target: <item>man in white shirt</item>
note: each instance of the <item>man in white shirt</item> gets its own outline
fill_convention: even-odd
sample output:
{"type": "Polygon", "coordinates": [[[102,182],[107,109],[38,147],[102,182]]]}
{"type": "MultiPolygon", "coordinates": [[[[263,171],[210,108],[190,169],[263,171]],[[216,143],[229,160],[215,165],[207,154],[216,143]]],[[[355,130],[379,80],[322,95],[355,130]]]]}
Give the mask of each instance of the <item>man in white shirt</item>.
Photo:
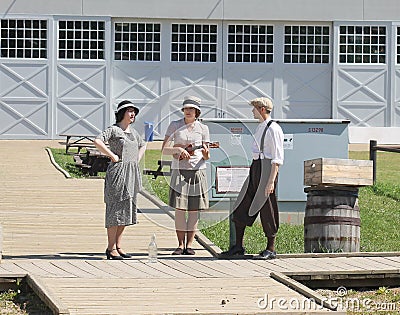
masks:
{"type": "Polygon", "coordinates": [[[272,101],[268,98],[262,97],[254,99],[250,102],[254,118],[259,119],[260,123],[255,132],[253,145],[252,147],[253,161],[251,165],[249,177],[246,180],[240,192],[233,211],[233,220],[235,224],[236,232],[236,243],[228,251],[221,253],[221,257],[226,257],[238,255],[244,255],[243,239],[246,226],[251,226],[257,218],[258,213],[260,213],[260,218],[267,241],[266,249],[256,258],[265,259],[271,259],[276,258],[275,243],[275,239],[279,226],[279,214],[275,191],[277,183],[279,167],[283,164],[284,157],[283,142],[284,138],[282,129],[277,123],[272,121],[270,115],[273,108],[272,101]]]}

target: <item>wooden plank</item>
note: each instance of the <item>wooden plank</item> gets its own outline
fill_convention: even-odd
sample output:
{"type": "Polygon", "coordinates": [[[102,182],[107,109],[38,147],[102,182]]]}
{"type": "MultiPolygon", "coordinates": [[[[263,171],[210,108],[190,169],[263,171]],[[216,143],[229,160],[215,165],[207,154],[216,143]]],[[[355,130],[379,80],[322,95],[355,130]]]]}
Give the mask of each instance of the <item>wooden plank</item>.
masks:
{"type": "Polygon", "coordinates": [[[253,262],[249,260],[234,260],[233,263],[238,266],[235,268],[239,271],[244,269],[249,271],[250,273],[251,271],[251,276],[257,277],[264,276],[269,276],[270,270],[268,270],[259,265],[251,263],[253,262]]]}
{"type": "MultiPolygon", "coordinates": [[[[83,308],[87,312],[103,314],[107,313],[120,314],[127,313],[131,314],[156,313],[178,313],[196,313],[200,314],[215,313],[231,314],[244,313],[259,313],[267,310],[259,308],[256,302],[267,294],[269,298],[286,299],[296,298],[301,301],[305,297],[268,277],[255,277],[246,279],[216,278],[198,279],[194,278],[184,280],[188,287],[182,286],[181,279],[128,279],[122,284],[123,290],[121,290],[121,284],[111,282],[109,287],[105,283],[91,279],[86,283],[87,287],[81,287],[70,281],[53,282],[48,284],[52,289],[58,292],[66,292],[63,302],[79,310],[83,308]],[[195,299],[192,290],[187,290],[187,287],[196,288],[195,299]],[[98,296],[103,297],[99,302],[95,301],[98,296]],[[76,289],[78,294],[73,294],[76,289]],[[118,305],[114,302],[118,300],[118,305]]],[[[287,310],[272,309],[273,312],[286,314],[287,310]]],[[[326,310],[322,309],[318,314],[323,314],[326,310]]]]}
{"type": "MultiPolygon", "coordinates": [[[[16,262],[16,265],[27,272],[28,273],[35,276],[40,276],[44,277],[49,275],[49,272],[37,266],[31,261],[23,260],[19,260],[21,261],[16,262]]],[[[51,273],[50,274],[51,276],[55,276],[57,274],[51,273]]]]}
{"type": "MultiPolygon", "coordinates": [[[[103,275],[103,273],[107,273],[111,275],[113,277],[119,278],[123,278],[124,276],[119,270],[115,268],[119,264],[123,264],[123,261],[117,260],[113,260],[109,262],[111,263],[106,263],[103,261],[87,261],[88,264],[91,265],[99,270],[103,275]]],[[[96,273],[94,276],[98,276],[96,273]]]]}
{"type": "Polygon", "coordinates": [[[69,310],[53,292],[44,283],[43,279],[38,279],[40,278],[30,275],[28,275],[26,279],[28,284],[39,298],[52,310],[54,314],[62,315],[62,314],[66,315],[70,314],[69,310]]]}
{"type": "Polygon", "coordinates": [[[377,262],[381,263],[387,266],[387,268],[395,269],[399,270],[400,268],[400,259],[397,261],[390,259],[392,258],[382,257],[368,257],[369,259],[374,261],[377,262]]]}
{"type": "Polygon", "coordinates": [[[131,261],[127,260],[123,262],[132,268],[133,268],[140,272],[144,278],[173,278],[173,276],[167,272],[163,272],[165,271],[153,267],[158,264],[159,264],[159,262],[155,263],[149,263],[146,261],[131,261]]]}
{"type": "Polygon", "coordinates": [[[89,274],[88,278],[109,278],[113,275],[98,268],[97,268],[89,263],[89,261],[83,260],[71,260],[70,259],[69,264],[89,274]]]}
{"type": "Polygon", "coordinates": [[[242,275],[240,272],[238,275],[238,271],[233,265],[229,266],[233,268],[228,267],[222,263],[221,264],[221,260],[215,260],[217,259],[210,260],[206,259],[208,260],[198,260],[198,263],[212,270],[221,274],[221,277],[241,277],[242,275]]]}
{"type": "Polygon", "coordinates": [[[289,268],[294,271],[294,272],[299,271],[313,272],[314,271],[313,267],[314,268],[312,264],[310,265],[311,264],[303,261],[305,260],[300,260],[297,258],[288,258],[286,259],[282,259],[282,262],[280,263],[284,263],[287,264],[289,268]]]}
{"type": "Polygon", "coordinates": [[[278,258],[278,259],[262,261],[264,260],[251,260],[251,263],[257,265],[264,267],[262,266],[267,266],[270,271],[278,272],[282,272],[283,273],[290,270],[287,266],[283,266],[279,264],[280,259],[278,258]]]}
{"type": "Polygon", "coordinates": [[[248,278],[246,277],[251,277],[255,276],[254,271],[253,273],[252,268],[238,268],[238,263],[235,261],[241,261],[240,259],[230,260],[229,260],[222,259],[217,261],[218,265],[229,270],[229,272],[231,272],[236,273],[237,277],[248,278]]]}
{"type": "Polygon", "coordinates": [[[211,276],[211,272],[205,272],[197,270],[192,269],[192,268],[180,260],[176,259],[172,260],[164,260],[163,263],[164,264],[170,268],[173,268],[193,277],[200,278],[206,277],[210,277],[211,276]]]}
{"type": "MultiPolygon", "coordinates": [[[[376,272],[388,270],[389,268],[390,267],[386,264],[379,261],[375,261],[376,257],[355,257],[351,259],[357,261],[359,261],[362,263],[364,263],[372,272],[376,272]]],[[[396,270],[394,268],[390,270],[396,270]]]]}
{"type": "Polygon", "coordinates": [[[181,278],[183,279],[188,278],[192,278],[192,276],[185,273],[182,273],[181,271],[171,267],[163,263],[164,259],[159,259],[158,262],[159,263],[151,264],[150,267],[174,278],[181,278]]]}
{"type": "Polygon", "coordinates": [[[331,158],[319,158],[310,160],[304,161],[304,185],[308,186],[323,185],[344,185],[359,186],[372,185],[373,183],[372,161],[366,160],[337,159],[331,158]]]}
{"type": "Polygon", "coordinates": [[[332,264],[336,266],[338,270],[343,270],[347,272],[354,273],[363,272],[367,269],[365,265],[361,264],[353,263],[352,259],[348,257],[337,257],[329,259],[325,258],[324,260],[328,265],[332,260],[332,264]]]}
{"type": "Polygon", "coordinates": [[[51,274],[55,275],[57,277],[76,277],[76,276],[71,274],[71,273],[64,270],[58,266],[57,266],[50,261],[44,260],[40,261],[35,261],[34,264],[44,270],[51,274]]]}
{"type": "Polygon", "coordinates": [[[53,263],[56,267],[64,271],[69,274],[70,274],[70,277],[89,278],[95,276],[95,274],[88,272],[72,264],[68,261],[65,261],[61,260],[63,261],[58,261],[53,263]]]}
{"type": "Polygon", "coordinates": [[[5,263],[4,259],[1,264],[2,269],[5,270],[5,274],[12,274],[21,275],[25,275],[29,272],[28,271],[15,264],[15,263],[10,261],[6,261],[5,263]]]}

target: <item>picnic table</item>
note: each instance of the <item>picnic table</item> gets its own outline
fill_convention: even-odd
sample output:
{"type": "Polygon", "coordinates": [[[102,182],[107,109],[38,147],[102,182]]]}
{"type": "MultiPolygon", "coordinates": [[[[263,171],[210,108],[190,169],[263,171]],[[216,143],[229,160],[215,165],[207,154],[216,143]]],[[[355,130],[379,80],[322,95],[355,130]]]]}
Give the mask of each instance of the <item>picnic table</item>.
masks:
{"type": "Polygon", "coordinates": [[[155,170],[144,169],[143,172],[144,175],[153,175],[153,179],[155,179],[159,176],[169,176],[171,175],[171,171],[164,171],[162,170],[164,166],[171,168],[172,161],[168,160],[158,160],[158,168],[155,170]]]}
{"type": "Polygon", "coordinates": [[[88,173],[91,176],[97,176],[99,172],[106,172],[110,159],[108,156],[100,152],[99,150],[90,148],[86,148],[86,153],[79,153],[74,155],[75,165],[81,168],[84,173],[88,173]]]}
{"type": "Polygon", "coordinates": [[[91,135],[65,134],[60,134],[60,136],[66,137],[66,143],[65,141],[66,149],[66,154],[68,154],[69,149],[73,147],[76,147],[78,151],[78,155],[79,154],[82,148],[95,148],[95,147],[94,143],[93,143],[96,136],[95,135],[91,135]]]}

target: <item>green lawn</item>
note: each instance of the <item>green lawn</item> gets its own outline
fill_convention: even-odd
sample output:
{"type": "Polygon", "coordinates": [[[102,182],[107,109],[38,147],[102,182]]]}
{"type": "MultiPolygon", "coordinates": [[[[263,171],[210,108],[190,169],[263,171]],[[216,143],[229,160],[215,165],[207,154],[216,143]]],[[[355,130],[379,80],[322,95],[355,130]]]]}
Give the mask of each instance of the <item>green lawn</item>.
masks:
{"type": "MultiPolygon", "coordinates": [[[[400,153],[378,152],[377,163],[377,184],[371,187],[364,187],[359,189],[359,201],[361,221],[361,251],[400,251],[400,153]]],[[[297,225],[281,224],[277,237],[276,250],[280,253],[303,253],[304,239],[303,225],[297,225]]],[[[223,250],[229,249],[229,221],[224,220],[202,229],[203,233],[212,241],[223,250]]],[[[245,240],[245,247],[249,253],[257,253],[265,248],[265,238],[262,231],[261,225],[256,223],[250,228],[246,229],[245,240]]],[[[150,192],[156,195],[166,203],[168,199],[168,191],[169,177],[159,177],[155,180],[150,176],[143,176],[143,186],[150,192]]],[[[82,173],[75,168],[71,155],[65,155],[64,150],[52,149],[56,161],[74,177],[82,177],[82,173]]],[[[141,168],[152,169],[157,169],[157,162],[161,156],[159,150],[147,150],[144,158],[141,163],[141,168]]],[[[349,159],[369,159],[369,152],[349,152],[349,159]]]]}

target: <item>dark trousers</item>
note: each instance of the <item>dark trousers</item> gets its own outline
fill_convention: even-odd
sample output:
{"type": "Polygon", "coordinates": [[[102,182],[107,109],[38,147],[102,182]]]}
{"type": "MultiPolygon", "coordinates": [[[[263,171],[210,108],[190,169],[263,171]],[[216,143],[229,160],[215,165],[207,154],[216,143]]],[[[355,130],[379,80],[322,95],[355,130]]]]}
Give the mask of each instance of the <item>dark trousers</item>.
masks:
{"type": "MultiPolygon", "coordinates": [[[[258,213],[250,217],[248,211],[253,202],[254,202],[257,189],[265,190],[266,185],[269,174],[263,174],[266,176],[261,176],[262,168],[262,160],[258,160],[253,160],[250,169],[250,173],[243,186],[240,193],[236,204],[233,211],[233,220],[236,225],[244,227],[247,226],[252,226],[258,215],[258,213]]],[[[260,209],[259,213],[264,233],[266,237],[271,238],[275,237],[279,227],[279,212],[275,192],[277,184],[277,176],[275,180],[275,189],[273,193],[269,195],[268,199],[262,200],[260,204],[260,209]]]]}

